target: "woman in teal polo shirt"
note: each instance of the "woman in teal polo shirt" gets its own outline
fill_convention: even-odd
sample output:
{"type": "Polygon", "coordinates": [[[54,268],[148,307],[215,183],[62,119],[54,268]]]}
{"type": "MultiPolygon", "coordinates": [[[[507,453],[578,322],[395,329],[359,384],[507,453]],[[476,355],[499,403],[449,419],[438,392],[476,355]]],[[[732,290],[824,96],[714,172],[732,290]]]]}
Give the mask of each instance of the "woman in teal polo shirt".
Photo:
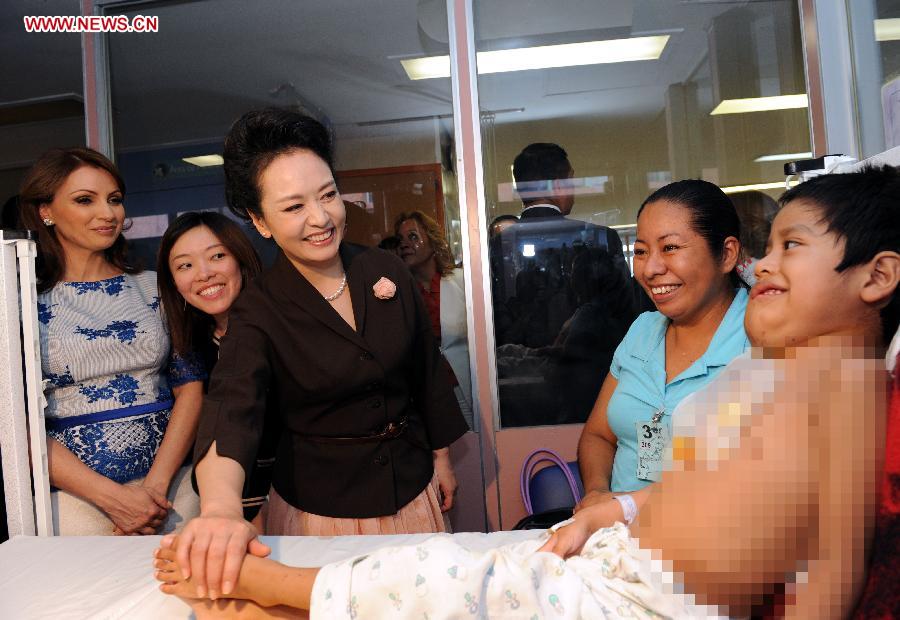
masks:
{"type": "Polygon", "coordinates": [[[732,202],[717,186],[699,179],[674,182],[654,192],[639,209],[634,255],[634,274],[659,311],[644,313],[633,323],[614,355],[610,370],[582,434],[577,452],[586,495],[576,510],[618,493],[638,490],[657,479],[671,427],[671,415],[678,403],[687,395],[705,386],[733,359],[750,347],[743,325],[748,296],[734,272],[740,253],[740,222],[732,202]]]}

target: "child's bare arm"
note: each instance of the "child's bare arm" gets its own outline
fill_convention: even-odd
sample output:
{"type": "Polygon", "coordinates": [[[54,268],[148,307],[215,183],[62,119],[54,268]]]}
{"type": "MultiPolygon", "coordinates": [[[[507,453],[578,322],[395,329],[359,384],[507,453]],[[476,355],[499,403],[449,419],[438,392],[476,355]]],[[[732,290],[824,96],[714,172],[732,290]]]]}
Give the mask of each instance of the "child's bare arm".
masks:
{"type": "Polygon", "coordinates": [[[879,475],[883,467],[886,379],[882,364],[850,359],[830,374],[829,398],[823,400],[827,405],[819,418],[820,430],[820,466],[818,536],[818,547],[813,549],[806,584],[798,586],[796,594],[787,604],[785,618],[842,618],[851,616],[864,583],[866,561],[878,498],[879,475]]]}

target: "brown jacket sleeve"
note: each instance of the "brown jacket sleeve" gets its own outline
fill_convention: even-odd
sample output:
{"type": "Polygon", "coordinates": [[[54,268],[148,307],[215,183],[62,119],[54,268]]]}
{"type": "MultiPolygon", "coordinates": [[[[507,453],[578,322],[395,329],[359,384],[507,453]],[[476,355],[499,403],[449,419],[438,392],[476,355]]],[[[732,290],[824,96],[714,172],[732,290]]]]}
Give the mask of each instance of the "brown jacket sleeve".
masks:
{"type": "Polygon", "coordinates": [[[230,313],[228,331],[221,344],[219,358],[211,377],[209,389],[202,408],[194,454],[195,466],[205,455],[215,440],[217,455],[235,459],[242,467],[248,477],[252,471],[261,438],[266,411],[266,389],[270,382],[271,362],[268,339],[259,328],[242,319],[241,304],[239,299],[230,313]]]}

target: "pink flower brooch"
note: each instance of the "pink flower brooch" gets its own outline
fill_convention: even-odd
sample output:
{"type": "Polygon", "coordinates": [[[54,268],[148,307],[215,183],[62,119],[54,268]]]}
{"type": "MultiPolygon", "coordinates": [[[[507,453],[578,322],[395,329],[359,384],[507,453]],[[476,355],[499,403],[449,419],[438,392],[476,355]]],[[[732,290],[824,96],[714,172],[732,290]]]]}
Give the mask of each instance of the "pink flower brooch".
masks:
{"type": "Polygon", "coordinates": [[[385,277],[381,277],[373,286],[374,295],[379,299],[386,300],[393,298],[396,293],[396,285],[389,279],[385,277]]]}

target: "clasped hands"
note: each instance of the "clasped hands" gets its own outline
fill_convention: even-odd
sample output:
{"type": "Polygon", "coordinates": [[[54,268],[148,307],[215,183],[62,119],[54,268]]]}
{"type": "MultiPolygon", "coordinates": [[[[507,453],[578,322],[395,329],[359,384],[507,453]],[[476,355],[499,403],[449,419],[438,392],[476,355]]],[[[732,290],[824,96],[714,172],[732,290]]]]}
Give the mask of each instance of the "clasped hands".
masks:
{"type": "Polygon", "coordinates": [[[155,486],[144,484],[122,484],[117,487],[115,493],[104,502],[101,508],[114,524],[113,535],[153,535],[164,522],[172,505],[168,500],[164,491],[155,486]]]}

